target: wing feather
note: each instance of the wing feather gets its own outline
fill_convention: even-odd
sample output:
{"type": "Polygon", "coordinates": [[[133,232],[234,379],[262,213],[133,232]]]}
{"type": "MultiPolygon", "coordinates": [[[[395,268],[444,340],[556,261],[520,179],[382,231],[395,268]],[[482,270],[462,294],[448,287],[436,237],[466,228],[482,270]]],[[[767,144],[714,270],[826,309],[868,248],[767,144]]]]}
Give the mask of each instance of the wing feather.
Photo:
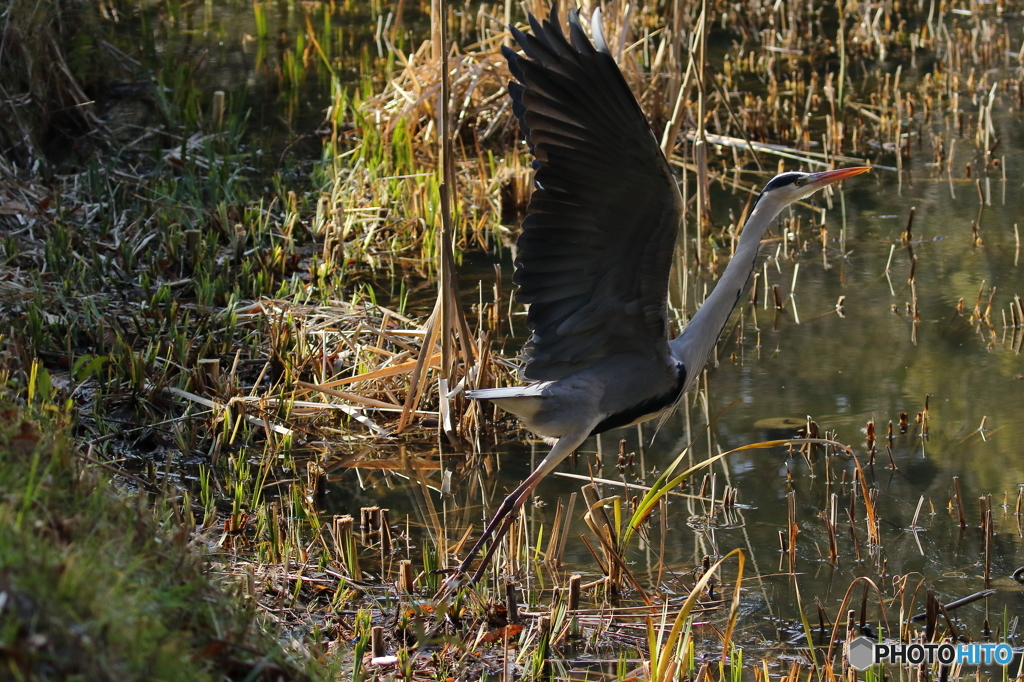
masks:
{"type": "Polygon", "coordinates": [[[555,8],[545,22],[529,16],[530,33],[511,29],[524,55],[503,47],[514,81],[508,85],[515,116],[535,158],[535,187],[519,239],[514,280],[518,286],[517,299],[530,305],[526,322],[532,333],[524,349],[523,379],[556,380],[580,371],[614,352],[667,356],[667,285],[674,244],[678,231],[681,202],[675,180],[644,115],[609,52],[596,15],[592,19],[593,45],[587,37],[575,11],[569,13],[569,39],[564,35],[555,8]]]}

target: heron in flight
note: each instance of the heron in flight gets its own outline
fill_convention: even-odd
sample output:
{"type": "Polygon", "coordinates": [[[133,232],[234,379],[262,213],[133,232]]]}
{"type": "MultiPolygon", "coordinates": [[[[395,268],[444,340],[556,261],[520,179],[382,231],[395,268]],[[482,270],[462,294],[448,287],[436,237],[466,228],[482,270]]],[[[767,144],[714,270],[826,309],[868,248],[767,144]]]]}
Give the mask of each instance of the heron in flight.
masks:
{"type": "Polygon", "coordinates": [[[469,391],[469,398],[490,401],[519,418],[527,429],[555,444],[536,469],[504,501],[456,572],[465,575],[487,539],[493,540],[473,579],[478,581],[501,537],[541,479],[593,434],[646,421],[671,410],[697,380],[752,272],[762,235],[783,208],[831,184],[869,170],[861,167],[812,173],[784,172],[764,186],[743,228],[734,256],[710,294],[678,338],[670,339],[667,305],[669,275],[683,208],[677,182],[645,116],[612,57],[602,31],[599,9],[592,13],[590,42],[575,11],[570,11],[568,40],[554,6],[547,22],[529,16],[532,34],[510,28],[524,54],[502,47],[514,80],[508,87],[515,113],[534,158],[535,186],[522,227],[514,276],[518,301],[529,305],[526,321],[531,334],[525,346],[520,376],[533,384],[469,391]]]}

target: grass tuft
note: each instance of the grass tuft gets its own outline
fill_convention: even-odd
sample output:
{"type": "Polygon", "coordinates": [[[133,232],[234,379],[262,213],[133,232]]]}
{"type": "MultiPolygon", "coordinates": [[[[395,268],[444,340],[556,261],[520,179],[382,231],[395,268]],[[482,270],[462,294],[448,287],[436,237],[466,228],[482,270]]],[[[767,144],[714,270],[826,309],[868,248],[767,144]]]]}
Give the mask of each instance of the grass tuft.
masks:
{"type": "Polygon", "coordinates": [[[0,677],[18,680],[140,680],[305,679],[308,662],[292,660],[257,619],[255,613],[204,572],[202,553],[189,543],[178,500],[160,497],[152,505],[147,497],[115,490],[107,474],[80,452],[69,437],[69,420],[51,408],[41,419],[7,401],[0,413],[0,677]]]}

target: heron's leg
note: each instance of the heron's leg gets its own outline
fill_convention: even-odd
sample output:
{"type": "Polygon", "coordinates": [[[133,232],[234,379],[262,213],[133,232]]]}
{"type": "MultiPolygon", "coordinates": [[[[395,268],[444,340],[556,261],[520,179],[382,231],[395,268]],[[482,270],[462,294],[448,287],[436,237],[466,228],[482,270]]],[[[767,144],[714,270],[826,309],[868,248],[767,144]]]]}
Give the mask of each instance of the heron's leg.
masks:
{"type": "Polygon", "coordinates": [[[493,555],[496,551],[500,544],[500,540],[507,534],[518,515],[517,512],[525,503],[529,498],[536,486],[530,489],[523,491],[517,499],[512,513],[506,516],[501,526],[492,536],[492,540],[477,569],[473,577],[473,582],[478,582],[483,575],[493,555]]]}
{"type": "MultiPolygon", "coordinates": [[[[521,505],[519,501],[523,493],[527,492],[527,487],[531,481],[529,477],[504,499],[481,534],[459,566],[459,572],[465,573],[484,544],[509,517],[514,518],[516,512],[521,505]]],[[[500,532],[497,537],[500,538],[505,532],[500,532]]],[[[529,488],[531,492],[536,484],[529,488]]]]}
{"type": "Polygon", "coordinates": [[[542,479],[552,471],[562,460],[583,443],[604,415],[601,415],[574,431],[560,437],[547,455],[533,472],[504,500],[479,538],[460,565],[457,572],[464,574],[468,572],[470,565],[486,541],[491,539],[491,546],[477,570],[475,580],[481,576],[501,538],[507,533],[518,509],[522,506],[542,479]]]}

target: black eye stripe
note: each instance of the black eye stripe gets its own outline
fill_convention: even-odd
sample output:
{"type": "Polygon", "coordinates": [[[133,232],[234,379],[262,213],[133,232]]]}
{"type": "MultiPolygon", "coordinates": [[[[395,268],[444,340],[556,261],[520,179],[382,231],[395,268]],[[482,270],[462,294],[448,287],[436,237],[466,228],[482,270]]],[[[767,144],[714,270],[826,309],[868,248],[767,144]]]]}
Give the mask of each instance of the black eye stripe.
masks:
{"type": "Polygon", "coordinates": [[[787,172],[777,176],[767,183],[762,192],[770,191],[786,185],[792,184],[805,177],[805,174],[794,172],[787,172]]]}

